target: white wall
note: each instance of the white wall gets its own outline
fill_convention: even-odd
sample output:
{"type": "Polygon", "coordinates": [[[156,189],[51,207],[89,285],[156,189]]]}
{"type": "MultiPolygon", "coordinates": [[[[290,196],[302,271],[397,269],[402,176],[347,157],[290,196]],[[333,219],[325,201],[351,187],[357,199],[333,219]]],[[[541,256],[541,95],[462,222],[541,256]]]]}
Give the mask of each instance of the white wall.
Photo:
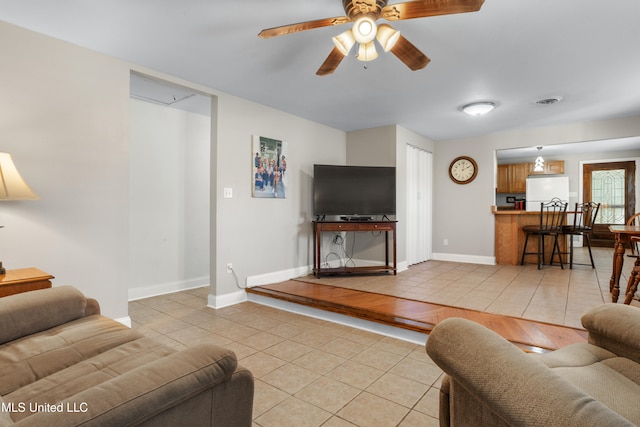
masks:
{"type": "Polygon", "coordinates": [[[130,100],[130,189],[129,300],[209,284],[209,200],[210,130],[211,122],[210,117],[134,99],[130,100]]]}
{"type": "Polygon", "coordinates": [[[314,163],[344,164],[346,133],[263,106],[233,97],[221,95],[218,99],[217,138],[215,155],[217,159],[216,184],[216,226],[215,270],[210,305],[223,306],[244,298],[244,292],[238,288],[248,282],[252,285],[283,280],[308,272],[312,262],[311,232],[312,208],[312,179],[314,163]],[[267,199],[253,198],[251,194],[251,179],[253,159],[252,146],[252,134],[281,140],[287,143],[287,175],[288,183],[286,199],[267,199]],[[233,189],[233,198],[225,200],[222,196],[225,186],[233,189]],[[232,263],[236,274],[226,274],[225,269],[226,263],[232,263]]]}
{"type": "Polygon", "coordinates": [[[3,203],[0,210],[0,246],[0,257],[8,268],[38,267],[56,276],[53,285],[71,284],[100,301],[104,314],[117,318],[127,317],[129,270],[129,157],[129,77],[131,70],[192,88],[212,96],[210,204],[211,305],[222,306],[245,297],[236,284],[244,285],[250,279],[255,283],[276,280],[299,271],[307,271],[311,263],[311,209],[312,169],[314,163],[345,163],[346,133],[150,70],[0,22],[0,55],[3,59],[0,75],[3,95],[0,99],[0,150],[10,152],[26,180],[41,197],[39,201],[3,203]],[[253,199],[251,195],[252,134],[285,140],[289,144],[288,197],[283,200],[253,199]],[[222,199],[223,187],[233,187],[234,198],[222,199]],[[224,273],[227,261],[234,264],[236,276],[224,273]]]}
{"type": "MultiPolygon", "coordinates": [[[[347,132],[347,164],[354,165],[393,166],[397,167],[396,186],[396,200],[397,212],[395,217],[398,221],[396,229],[397,235],[397,253],[398,269],[406,268],[406,180],[406,145],[410,144],[430,152],[434,151],[434,142],[396,124],[377,128],[347,132]]],[[[382,261],[384,257],[384,241],[382,236],[367,235],[359,233],[355,252],[356,257],[362,260],[382,261]]]]}
{"type": "Polygon", "coordinates": [[[495,150],[501,149],[586,141],[596,141],[640,135],[640,121],[638,117],[625,118],[585,123],[579,123],[545,128],[525,129],[454,140],[438,141],[435,145],[434,170],[435,191],[434,198],[434,257],[442,259],[457,259],[469,261],[490,263],[494,258],[494,239],[495,221],[490,209],[493,203],[495,192],[495,150]],[[465,185],[454,184],[448,177],[448,168],[451,161],[459,155],[469,155],[477,161],[479,168],[478,176],[472,183],[465,185]],[[448,239],[449,245],[444,247],[443,239],[448,239]]]}
{"type": "Polygon", "coordinates": [[[123,62],[0,22],[0,93],[0,150],[11,153],[23,177],[41,198],[37,201],[0,203],[0,224],[5,226],[0,232],[0,257],[8,269],[37,267],[55,276],[54,285],[72,284],[89,296],[98,299],[107,315],[118,318],[127,316],[128,234],[128,126],[129,67],[123,62]]]}

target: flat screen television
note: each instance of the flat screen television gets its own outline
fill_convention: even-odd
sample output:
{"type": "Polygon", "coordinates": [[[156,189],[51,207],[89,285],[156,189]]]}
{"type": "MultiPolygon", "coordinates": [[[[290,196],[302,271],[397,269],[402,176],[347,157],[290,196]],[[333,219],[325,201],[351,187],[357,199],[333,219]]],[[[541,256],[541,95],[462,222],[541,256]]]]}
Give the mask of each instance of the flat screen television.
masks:
{"type": "Polygon", "coordinates": [[[314,167],[313,202],[313,208],[315,216],[334,215],[339,215],[347,217],[365,217],[375,215],[396,215],[396,167],[390,167],[328,165],[315,165],[314,167]]]}

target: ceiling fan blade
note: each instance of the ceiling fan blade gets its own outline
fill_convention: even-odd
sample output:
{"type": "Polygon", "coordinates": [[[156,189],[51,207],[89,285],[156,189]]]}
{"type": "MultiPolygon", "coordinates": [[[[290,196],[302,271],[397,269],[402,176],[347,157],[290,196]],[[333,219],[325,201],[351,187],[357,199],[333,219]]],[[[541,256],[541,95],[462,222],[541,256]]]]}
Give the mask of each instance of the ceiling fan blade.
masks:
{"type": "Polygon", "coordinates": [[[352,21],[346,16],[340,17],[328,18],[304,22],[266,29],[263,30],[257,35],[261,38],[269,38],[294,33],[307,30],[337,25],[341,25],[352,21]]]}
{"type": "Polygon", "coordinates": [[[337,47],[334,47],[329,55],[321,66],[316,73],[316,75],[322,76],[330,74],[334,72],[345,56],[337,47]]]}
{"type": "Polygon", "coordinates": [[[382,11],[381,17],[390,21],[394,21],[418,18],[443,15],[479,11],[485,0],[415,0],[386,6],[382,11]]]}
{"type": "Polygon", "coordinates": [[[424,68],[431,60],[425,55],[414,45],[403,36],[401,34],[398,40],[390,51],[412,70],[415,71],[424,68]]]}

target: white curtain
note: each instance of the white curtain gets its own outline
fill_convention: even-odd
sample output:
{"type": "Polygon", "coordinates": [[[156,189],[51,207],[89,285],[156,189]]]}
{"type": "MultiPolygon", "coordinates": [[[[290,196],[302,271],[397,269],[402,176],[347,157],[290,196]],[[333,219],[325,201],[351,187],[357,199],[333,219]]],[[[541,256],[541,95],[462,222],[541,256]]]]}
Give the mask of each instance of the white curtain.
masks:
{"type": "Polygon", "coordinates": [[[431,258],[432,246],[432,154],[415,146],[407,145],[407,260],[409,265],[425,261],[431,258]]]}

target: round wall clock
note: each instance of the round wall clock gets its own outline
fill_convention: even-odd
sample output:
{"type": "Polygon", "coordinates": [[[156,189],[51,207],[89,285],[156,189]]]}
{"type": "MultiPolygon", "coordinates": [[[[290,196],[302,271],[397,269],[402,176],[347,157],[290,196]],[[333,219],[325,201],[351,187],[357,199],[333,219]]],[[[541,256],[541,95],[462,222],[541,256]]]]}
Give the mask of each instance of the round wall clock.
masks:
{"type": "Polygon", "coordinates": [[[460,156],[452,161],[449,167],[449,175],[452,181],[458,184],[467,184],[473,181],[477,175],[478,169],[477,163],[471,157],[465,156],[460,156]]]}

